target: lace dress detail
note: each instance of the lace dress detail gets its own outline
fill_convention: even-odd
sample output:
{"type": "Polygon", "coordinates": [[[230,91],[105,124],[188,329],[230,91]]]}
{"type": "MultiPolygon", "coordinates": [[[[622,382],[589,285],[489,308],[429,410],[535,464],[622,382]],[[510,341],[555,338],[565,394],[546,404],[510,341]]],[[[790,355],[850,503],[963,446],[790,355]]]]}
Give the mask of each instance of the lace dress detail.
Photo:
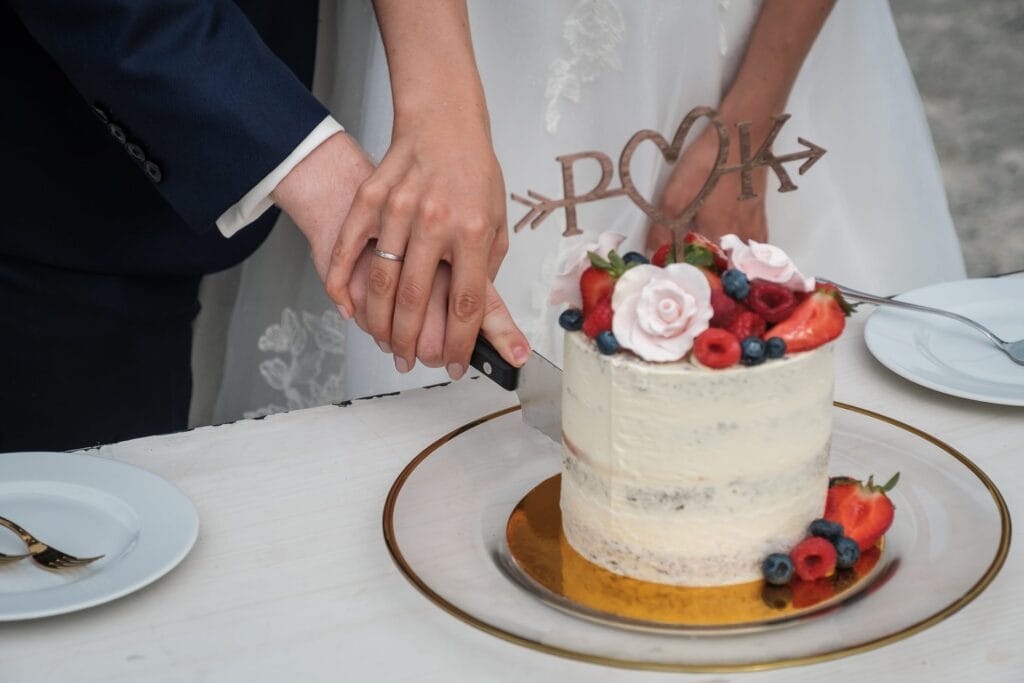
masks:
{"type": "Polygon", "coordinates": [[[285,411],[340,402],[345,398],[341,365],[345,349],[345,337],[343,333],[343,322],[336,310],[328,310],[319,316],[303,310],[300,317],[291,307],[283,309],[281,322],[268,327],[258,341],[259,351],[277,353],[274,358],[263,360],[259,365],[259,371],[269,386],[283,395],[285,405],[273,403],[243,414],[247,418],[258,417],[285,411]]]}
{"type": "Polygon", "coordinates": [[[610,0],[580,0],[565,19],[562,34],[572,55],[569,59],[560,58],[551,63],[545,92],[546,103],[545,118],[546,129],[550,133],[556,133],[560,121],[559,100],[564,98],[574,103],[580,102],[583,85],[595,81],[605,69],[622,70],[622,60],[618,49],[623,40],[625,25],[623,17],[617,6],[610,0]]]}

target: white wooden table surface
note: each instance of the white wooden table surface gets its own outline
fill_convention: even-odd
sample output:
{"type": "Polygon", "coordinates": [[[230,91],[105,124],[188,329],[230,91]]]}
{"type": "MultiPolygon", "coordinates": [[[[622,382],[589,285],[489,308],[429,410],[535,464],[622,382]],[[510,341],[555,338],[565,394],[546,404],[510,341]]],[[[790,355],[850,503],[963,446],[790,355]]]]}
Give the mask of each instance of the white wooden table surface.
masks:
{"type": "MultiPolygon", "coordinates": [[[[396,475],[422,448],[450,429],[514,402],[514,398],[484,380],[466,380],[454,385],[354,403],[347,407],[327,407],[111,445],[100,449],[100,455],[142,466],[176,483],[196,503],[201,521],[200,538],[190,556],[173,572],[147,589],[103,606],[55,618],[0,624],[0,682],[43,681],[532,681],[773,681],[1024,681],[1024,553],[1015,542],[999,576],[976,600],[950,618],[910,638],[871,652],[820,664],[752,674],[666,674],[620,670],[563,659],[504,642],[460,622],[429,603],[398,573],[385,547],[380,524],[383,501],[396,475]]],[[[1024,510],[1024,409],[961,400],[920,388],[888,372],[868,354],[861,335],[866,314],[855,315],[837,350],[837,400],[866,407],[914,425],[948,442],[981,466],[1003,492],[1013,516],[1024,510]]]]}

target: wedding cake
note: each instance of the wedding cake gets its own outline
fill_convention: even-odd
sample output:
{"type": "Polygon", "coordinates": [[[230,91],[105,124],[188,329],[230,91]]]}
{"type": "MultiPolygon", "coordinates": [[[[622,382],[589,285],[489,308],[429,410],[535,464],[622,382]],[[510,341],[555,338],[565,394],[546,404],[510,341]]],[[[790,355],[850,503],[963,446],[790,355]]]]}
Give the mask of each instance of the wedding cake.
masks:
{"type": "Polygon", "coordinates": [[[848,308],[836,291],[802,275],[779,248],[726,235],[718,245],[692,232],[677,248],[662,247],[649,262],[640,253],[616,254],[621,237],[607,233],[563,271],[553,300],[571,304],[559,319],[566,333],[562,400],[563,460],[560,501],[565,539],[583,558],[615,573],[657,583],[699,586],[734,584],[760,579],[764,559],[773,553],[787,552],[805,538],[810,523],[823,515],[829,483],[828,470],[833,384],[833,340],[841,334],[848,308]]]}

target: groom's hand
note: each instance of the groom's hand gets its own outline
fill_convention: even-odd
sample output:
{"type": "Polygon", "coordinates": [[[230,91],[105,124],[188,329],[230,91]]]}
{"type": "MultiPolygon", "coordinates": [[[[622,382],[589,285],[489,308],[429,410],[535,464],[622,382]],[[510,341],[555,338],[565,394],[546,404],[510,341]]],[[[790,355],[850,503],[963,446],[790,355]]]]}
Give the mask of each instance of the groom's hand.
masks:
{"type": "MultiPolygon", "coordinates": [[[[448,264],[441,264],[435,274],[422,330],[417,341],[415,354],[417,359],[426,366],[435,368],[444,366],[444,348],[448,301],[451,279],[451,270],[448,264]]],[[[507,361],[518,367],[527,360],[530,350],[528,341],[516,325],[503,301],[493,286],[488,282],[481,333],[507,361]]],[[[372,248],[367,248],[358,257],[353,269],[350,291],[354,305],[356,322],[365,329],[367,324],[364,311],[368,293],[368,278],[373,258],[372,248]]]]}
{"type": "MultiPolygon", "coordinates": [[[[280,182],[271,195],[274,202],[292,218],[309,242],[315,267],[320,277],[326,284],[331,255],[344,221],[349,212],[357,189],[373,172],[374,167],[357,142],[345,133],[337,133],[322,143],[306,157],[280,182]]],[[[339,312],[345,320],[353,316],[354,308],[338,305],[339,312]]]]}

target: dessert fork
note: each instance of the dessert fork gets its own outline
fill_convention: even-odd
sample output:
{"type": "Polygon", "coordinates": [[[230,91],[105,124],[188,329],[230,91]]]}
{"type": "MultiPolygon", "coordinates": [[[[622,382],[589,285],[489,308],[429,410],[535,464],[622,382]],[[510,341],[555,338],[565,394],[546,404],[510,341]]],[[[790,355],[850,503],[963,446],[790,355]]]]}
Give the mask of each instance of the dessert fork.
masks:
{"type": "Polygon", "coordinates": [[[1024,366],[1024,339],[1008,341],[1002,339],[974,320],[952,312],[861,292],[844,286],[826,279],[818,277],[817,281],[835,286],[844,297],[874,304],[891,306],[915,311],[940,315],[947,317],[967,325],[982,333],[987,338],[998,348],[1008,355],[1015,362],[1024,366]]]}
{"type": "Polygon", "coordinates": [[[65,553],[39,540],[23,528],[6,518],[0,517],[0,526],[4,526],[17,534],[26,545],[33,561],[45,568],[55,570],[66,568],[84,566],[102,558],[103,555],[93,557],[81,558],[65,553]]]}

